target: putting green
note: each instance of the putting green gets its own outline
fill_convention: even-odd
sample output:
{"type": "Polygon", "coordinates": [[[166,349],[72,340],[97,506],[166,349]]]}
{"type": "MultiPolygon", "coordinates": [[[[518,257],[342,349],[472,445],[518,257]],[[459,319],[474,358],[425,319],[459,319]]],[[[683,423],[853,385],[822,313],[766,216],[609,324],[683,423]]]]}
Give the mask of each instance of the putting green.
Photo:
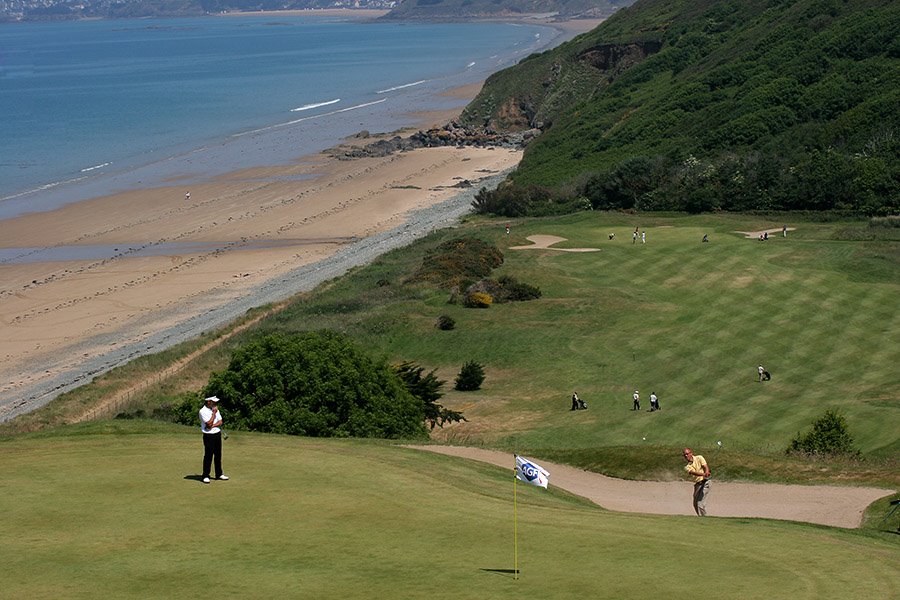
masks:
{"type": "Polygon", "coordinates": [[[900,587],[900,546],[859,533],[823,527],[758,520],[632,515],[607,512],[557,489],[517,488],[519,579],[513,579],[513,470],[371,442],[306,439],[236,433],[224,444],[225,467],[232,480],[205,485],[196,480],[202,451],[198,431],[122,422],[64,430],[50,435],[9,438],[0,443],[3,492],[0,496],[0,544],[4,548],[2,596],[11,598],[180,597],[433,598],[618,598],[639,597],[694,598],[698,593],[721,598],[890,598],[900,587]]]}

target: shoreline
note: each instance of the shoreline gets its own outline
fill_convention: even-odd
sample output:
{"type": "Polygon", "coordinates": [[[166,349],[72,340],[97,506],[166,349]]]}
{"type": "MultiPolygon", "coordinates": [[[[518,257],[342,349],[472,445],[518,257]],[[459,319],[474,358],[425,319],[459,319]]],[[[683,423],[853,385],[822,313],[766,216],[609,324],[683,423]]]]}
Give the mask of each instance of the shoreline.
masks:
{"type": "Polygon", "coordinates": [[[12,185],[0,193],[0,220],[26,213],[52,209],[68,203],[87,200],[121,191],[180,181],[188,185],[250,166],[285,165],[299,157],[324,151],[364,130],[383,135],[416,127],[420,122],[419,110],[455,111],[460,113],[471,98],[466,94],[455,94],[451,90],[481,83],[494,72],[517,62],[529,53],[540,52],[564,42],[568,38],[557,24],[531,23],[535,27],[548,29],[527,47],[512,47],[501,53],[495,64],[486,59],[471,69],[465,68],[411,85],[402,85],[388,98],[348,100],[349,105],[334,109],[327,107],[314,114],[280,115],[261,124],[227,128],[217,134],[204,133],[201,137],[190,141],[176,139],[168,147],[121,156],[105,152],[79,162],[64,172],[54,172],[12,185]]]}
{"type": "MultiPolygon", "coordinates": [[[[379,138],[444,124],[461,113],[463,107],[405,113],[407,126],[390,133],[374,133],[367,140],[347,136],[321,152],[285,158],[283,163],[240,168],[197,181],[189,171],[177,174],[150,185],[89,197],[42,212],[29,212],[0,221],[0,238],[6,248],[21,248],[38,260],[43,251],[65,254],[91,247],[101,254],[73,260],[0,262],[0,357],[0,423],[43,406],[58,395],[135,358],[160,351],[227,324],[251,309],[293,296],[437,229],[450,226],[469,211],[474,194],[483,186],[495,186],[518,163],[522,152],[496,148],[428,148],[381,157],[343,161],[324,155],[327,150],[350,144],[364,145],[379,138]],[[456,187],[463,179],[475,183],[469,188],[456,187]]],[[[481,90],[483,80],[445,89],[440,95],[468,102],[481,90]]]]}
{"type": "Polygon", "coordinates": [[[338,8],[314,8],[312,9],[299,9],[240,11],[228,11],[217,13],[210,13],[209,16],[216,17],[270,16],[332,16],[353,17],[361,20],[382,17],[391,11],[384,9],[360,9],[338,8]]]}

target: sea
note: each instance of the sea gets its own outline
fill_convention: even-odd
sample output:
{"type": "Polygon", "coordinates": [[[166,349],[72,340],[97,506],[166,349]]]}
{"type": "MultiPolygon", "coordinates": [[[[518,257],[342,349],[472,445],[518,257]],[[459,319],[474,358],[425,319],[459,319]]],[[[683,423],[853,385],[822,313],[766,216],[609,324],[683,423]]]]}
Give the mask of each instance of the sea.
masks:
{"type": "Polygon", "coordinates": [[[561,31],[542,24],[378,22],[314,12],[310,14],[270,14],[163,19],[106,20],[0,24],[0,219],[56,208],[65,204],[134,188],[176,184],[181,195],[194,183],[241,168],[289,163],[300,157],[324,150],[361,131],[390,132],[416,123],[415,112],[461,108],[465,102],[444,93],[454,88],[486,79],[491,74],[560,42],[561,31]]]}

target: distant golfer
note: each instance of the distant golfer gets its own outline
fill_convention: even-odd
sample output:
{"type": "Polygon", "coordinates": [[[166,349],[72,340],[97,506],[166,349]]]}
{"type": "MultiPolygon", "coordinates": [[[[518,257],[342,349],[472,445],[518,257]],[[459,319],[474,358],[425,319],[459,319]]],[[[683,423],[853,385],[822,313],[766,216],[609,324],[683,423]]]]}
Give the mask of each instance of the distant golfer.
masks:
{"type": "Polygon", "coordinates": [[[573,392],[572,399],[572,406],[571,410],[580,410],[587,409],[586,403],[578,396],[577,392],[573,392]]]}
{"type": "Polygon", "coordinates": [[[635,390],[633,394],[633,411],[639,411],[640,409],[640,398],[638,390],[635,390]]]}
{"type": "Polygon", "coordinates": [[[221,462],[222,446],[222,434],[221,427],[223,420],[218,408],[219,399],[215,396],[205,398],[205,406],[199,410],[199,415],[203,437],[204,453],[202,479],[203,483],[210,484],[210,470],[214,461],[216,480],[229,480],[228,476],[224,475],[221,462]]]}
{"type": "Polygon", "coordinates": [[[693,508],[698,516],[707,516],[706,502],[709,492],[709,480],[711,475],[710,470],[703,456],[697,455],[693,455],[691,448],[685,448],[683,452],[683,457],[688,464],[685,466],[685,470],[689,475],[693,477],[694,484],[693,495],[693,508]]]}
{"type": "Polygon", "coordinates": [[[655,392],[651,392],[650,399],[650,412],[652,412],[660,410],[658,398],[655,392]]]}
{"type": "Polygon", "coordinates": [[[758,382],[759,382],[763,381],[764,375],[766,372],[765,368],[760,364],[758,367],[758,382]]]}

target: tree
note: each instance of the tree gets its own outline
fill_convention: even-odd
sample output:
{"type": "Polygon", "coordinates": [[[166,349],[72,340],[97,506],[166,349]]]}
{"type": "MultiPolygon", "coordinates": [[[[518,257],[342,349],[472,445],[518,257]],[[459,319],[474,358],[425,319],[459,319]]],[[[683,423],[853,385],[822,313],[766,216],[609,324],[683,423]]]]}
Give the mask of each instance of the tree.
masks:
{"type": "Polygon", "coordinates": [[[423,403],[409,392],[403,382],[385,362],[377,361],[352,344],[349,339],[335,332],[323,331],[292,335],[272,334],[236,349],[226,370],[212,374],[203,394],[219,396],[232,428],[321,437],[371,437],[400,438],[425,436],[423,403]]]}
{"type": "Polygon", "coordinates": [[[443,395],[440,391],[445,381],[437,379],[434,369],[423,377],[424,368],[413,362],[406,361],[394,367],[394,370],[406,386],[407,390],[415,397],[422,401],[425,409],[425,421],[429,423],[432,430],[435,426],[442,427],[445,422],[457,422],[466,420],[461,413],[446,408],[437,402],[443,395]]]}
{"type": "Polygon", "coordinates": [[[483,367],[478,363],[474,361],[470,361],[464,364],[455,381],[455,389],[459,391],[470,391],[479,389],[485,378],[483,367]]]}
{"type": "Polygon", "coordinates": [[[853,440],[849,433],[846,419],[836,411],[829,409],[818,419],[813,423],[812,430],[804,435],[798,433],[786,451],[820,455],[857,454],[852,445],[853,440]]]}

